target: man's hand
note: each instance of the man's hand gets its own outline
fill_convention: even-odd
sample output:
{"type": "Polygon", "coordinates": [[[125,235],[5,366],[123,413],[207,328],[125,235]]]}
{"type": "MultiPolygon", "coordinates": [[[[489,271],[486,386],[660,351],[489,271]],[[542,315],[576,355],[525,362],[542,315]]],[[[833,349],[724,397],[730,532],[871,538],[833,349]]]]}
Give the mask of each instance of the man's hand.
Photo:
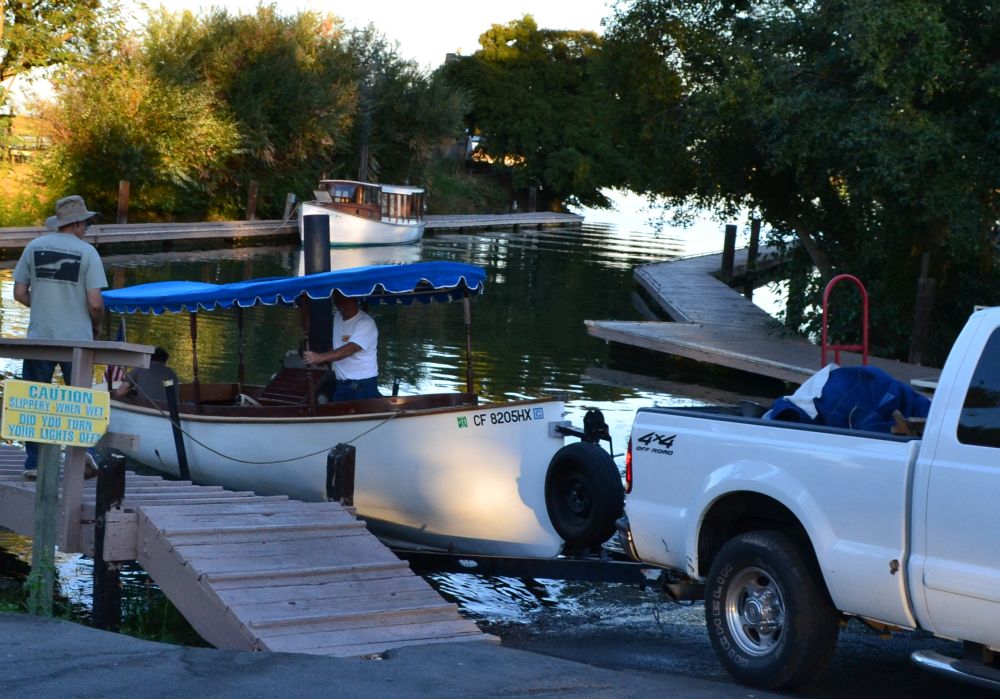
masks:
{"type": "Polygon", "coordinates": [[[303,352],[303,359],[307,365],[315,365],[324,363],[326,361],[324,353],[319,353],[308,350],[303,352]]]}

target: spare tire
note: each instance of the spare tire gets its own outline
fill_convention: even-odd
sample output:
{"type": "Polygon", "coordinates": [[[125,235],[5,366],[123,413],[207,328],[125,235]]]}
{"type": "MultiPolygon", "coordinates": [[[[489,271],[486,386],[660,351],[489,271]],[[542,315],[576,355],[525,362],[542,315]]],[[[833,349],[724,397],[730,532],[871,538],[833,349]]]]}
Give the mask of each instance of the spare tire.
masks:
{"type": "Polygon", "coordinates": [[[547,512],[554,528],[567,544],[580,547],[593,547],[601,545],[615,533],[615,521],[622,516],[624,505],[624,491],[620,474],[611,456],[597,444],[584,442],[567,445],[558,450],[550,462],[546,477],[545,491],[547,512]]]}

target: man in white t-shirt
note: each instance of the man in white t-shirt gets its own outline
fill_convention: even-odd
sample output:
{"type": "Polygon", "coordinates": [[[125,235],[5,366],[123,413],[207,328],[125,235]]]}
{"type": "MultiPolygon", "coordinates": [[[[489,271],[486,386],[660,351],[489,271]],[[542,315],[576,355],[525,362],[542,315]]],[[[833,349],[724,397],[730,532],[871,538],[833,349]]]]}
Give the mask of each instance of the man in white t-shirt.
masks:
{"type": "Polygon", "coordinates": [[[306,350],[303,354],[303,360],[309,365],[332,363],[336,380],[331,400],[341,401],[380,397],[377,384],[378,378],[377,351],[378,331],[374,321],[368,314],[361,310],[357,298],[345,296],[338,291],[334,292],[334,302],[337,309],[333,322],[332,351],[320,353],[306,350]]]}

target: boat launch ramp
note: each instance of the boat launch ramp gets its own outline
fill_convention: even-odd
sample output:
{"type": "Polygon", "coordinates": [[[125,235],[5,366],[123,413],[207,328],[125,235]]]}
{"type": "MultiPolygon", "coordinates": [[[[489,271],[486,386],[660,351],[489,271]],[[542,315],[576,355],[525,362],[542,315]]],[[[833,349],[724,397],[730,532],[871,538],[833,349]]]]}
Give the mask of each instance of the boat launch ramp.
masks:
{"type": "MultiPolygon", "coordinates": [[[[638,347],[800,384],[821,368],[821,348],[803,337],[791,332],[749,299],[716,276],[721,267],[722,252],[643,265],[635,270],[636,281],[673,322],[592,320],[585,321],[588,333],[604,340],[638,347]]],[[[908,383],[925,381],[934,384],[941,370],[869,355],[869,364],[884,370],[897,379],[908,383]]],[[[742,278],[746,273],[747,253],[745,249],[736,251],[733,279],[742,278]]],[[[860,354],[842,351],[839,365],[856,366],[863,362],[860,354]]],[[[775,250],[763,250],[756,263],[759,269],[775,262],[775,250]]]]}
{"type": "MultiPolygon", "coordinates": [[[[350,510],[335,502],[305,503],[282,496],[264,496],[126,472],[123,504],[108,514],[103,558],[109,561],[136,560],[205,640],[223,649],[286,651],[331,656],[366,656],[409,645],[447,642],[496,640],[469,621],[366,529],[350,510]]],[[[24,451],[9,445],[0,446],[0,526],[29,537],[33,533],[35,482],[23,479],[24,451]]],[[[87,480],[84,487],[81,511],[81,554],[95,555],[96,480],[87,480]]]]}

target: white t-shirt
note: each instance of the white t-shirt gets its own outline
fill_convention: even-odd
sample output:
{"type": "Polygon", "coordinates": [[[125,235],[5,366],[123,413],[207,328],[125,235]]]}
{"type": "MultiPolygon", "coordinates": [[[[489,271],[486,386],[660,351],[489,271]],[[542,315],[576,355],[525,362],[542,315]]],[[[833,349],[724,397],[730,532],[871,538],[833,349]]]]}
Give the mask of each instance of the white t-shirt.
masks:
{"type": "Polygon", "coordinates": [[[378,331],[375,322],[367,313],[359,310],[357,314],[348,320],[344,320],[340,313],[334,314],[332,345],[333,349],[338,349],[350,342],[357,344],[361,349],[350,356],[333,363],[335,375],[338,380],[358,380],[376,377],[378,373],[377,356],[378,331]]]}

